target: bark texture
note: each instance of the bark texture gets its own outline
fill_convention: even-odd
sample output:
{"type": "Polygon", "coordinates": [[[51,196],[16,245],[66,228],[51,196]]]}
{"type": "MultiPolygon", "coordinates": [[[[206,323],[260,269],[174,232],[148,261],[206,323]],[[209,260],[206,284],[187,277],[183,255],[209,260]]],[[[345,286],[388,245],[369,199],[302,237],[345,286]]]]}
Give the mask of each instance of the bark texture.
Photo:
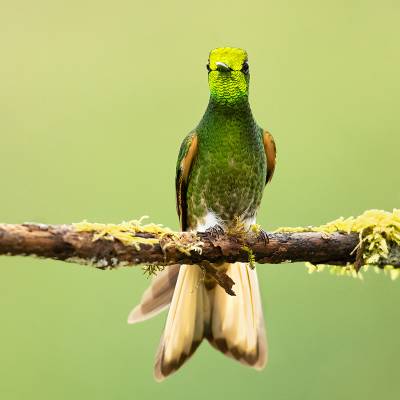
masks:
{"type": "MultiPolygon", "coordinates": [[[[273,264],[306,261],[316,264],[344,265],[354,262],[356,267],[362,266],[362,252],[355,250],[359,242],[359,234],[353,233],[294,232],[268,233],[268,241],[261,235],[234,235],[206,233],[195,234],[186,232],[161,234],[136,231],[134,235],[139,239],[156,239],[154,244],[145,244],[127,245],[118,240],[103,237],[97,238],[94,232],[78,232],[73,225],[13,224],[0,224],[0,255],[18,256],[34,256],[85,264],[101,269],[110,269],[141,264],[152,265],[195,264],[202,265],[228,293],[233,294],[232,289],[233,281],[213,266],[223,262],[252,261],[262,264],[267,263],[273,264]],[[195,249],[201,247],[201,252],[195,249]]],[[[393,245],[387,259],[380,259],[376,264],[381,267],[389,263],[395,268],[400,268],[400,252],[398,246],[393,245]]]]}

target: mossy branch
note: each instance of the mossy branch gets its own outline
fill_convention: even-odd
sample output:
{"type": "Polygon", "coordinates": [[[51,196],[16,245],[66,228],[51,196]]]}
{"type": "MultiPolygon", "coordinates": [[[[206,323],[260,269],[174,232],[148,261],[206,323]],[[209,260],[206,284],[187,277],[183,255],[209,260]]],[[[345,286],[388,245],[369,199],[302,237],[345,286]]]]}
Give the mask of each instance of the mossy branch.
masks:
{"type": "Polygon", "coordinates": [[[358,218],[340,219],[319,227],[295,228],[281,228],[274,232],[268,233],[268,242],[259,234],[260,228],[256,225],[247,233],[240,227],[225,234],[216,235],[211,233],[175,232],[156,224],[143,225],[141,220],[115,225],[84,222],[70,225],[16,224],[0,224],[0,255],[20,255],[41,257],[88,265],[101,269],[113,269],[119,267],[143,264],[155,267],[177,264],[199,264],[229,293],[233,294],[232,289],[233,281],[216,267],[219,263],[240,261],[263,264],[268,262],[273,264],[305,261],[313,265],[310,270],[318,269],[321,264],[334,265],[334,271],[355,276],[362,265],[372,265],[390,270],[394,278],[400,271],[400,210],[395,210],[391,213],[371,209],[358,218]]]}

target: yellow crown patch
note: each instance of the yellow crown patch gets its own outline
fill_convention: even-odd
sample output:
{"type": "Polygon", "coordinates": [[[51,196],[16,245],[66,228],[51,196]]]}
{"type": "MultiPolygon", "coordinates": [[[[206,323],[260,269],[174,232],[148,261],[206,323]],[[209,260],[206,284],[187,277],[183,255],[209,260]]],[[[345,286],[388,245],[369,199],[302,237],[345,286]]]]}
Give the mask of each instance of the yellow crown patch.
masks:
{"type": "Polygon", "coordinates": [[[218,48],[211,50],[209,57],[209,64],[211,70],[216,70],[217,66],[216,63],[221,62],[226,64],[233,70],[241,70],[243,64],[247,59],[247,54],[245,50],[238,48],[223,47],[225,48],[218,48]]]}

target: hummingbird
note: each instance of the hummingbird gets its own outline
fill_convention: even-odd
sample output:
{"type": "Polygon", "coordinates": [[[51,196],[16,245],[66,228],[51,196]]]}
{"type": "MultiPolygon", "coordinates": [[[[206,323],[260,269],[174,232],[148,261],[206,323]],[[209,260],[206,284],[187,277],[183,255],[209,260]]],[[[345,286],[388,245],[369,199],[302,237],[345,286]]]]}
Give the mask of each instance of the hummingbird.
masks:
{"type": "MultiPolygon", "coordinates": [[[[225,47],[213,49],[209,54],[207,69],[210,94],[208,106],[197,127],[186,136],[181,145],[176,166],[176,196],[177,210],[182,231],[215,232],[232,228],[239,221],[246,229],[255,224],[265,185],[271,180],[275,169],[276,149],[272,135],[258,125],[253,116],[249,102],[249,83],[250,77],[247,53],[244,49],[225,47]]],[[[235,282],[234,289],[235,295],[230,295],[197,265],[170,265],[156,275],[151,285],[144,293],[140,303],[129,315],[128,322],[132,324],[143,321],[169,308],[165,327],[156,356],[154,374],[156,380],[161,381],[179,369],[205,339],[216,349],[241,363],[261,370],[267,362],[267,344],[261,298],[256,271],[248,263],[237,262],[218,265],[235,282]]]]}

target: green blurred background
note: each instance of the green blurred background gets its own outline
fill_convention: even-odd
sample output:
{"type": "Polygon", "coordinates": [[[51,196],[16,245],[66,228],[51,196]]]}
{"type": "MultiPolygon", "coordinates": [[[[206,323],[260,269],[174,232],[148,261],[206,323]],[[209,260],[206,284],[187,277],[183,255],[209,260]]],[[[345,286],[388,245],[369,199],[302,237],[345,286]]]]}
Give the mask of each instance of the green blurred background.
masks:
{"type": "MultiPolygon", "coordinates": [[[[369,208],[399,208],[400,88],[400,5],[398,1],[234,1],[168,2],[100,1],[0,0],[0,170],[1,176],[0,221],[14,223],[37,221],[48,223],[69,223],[85,219],[101,222],[118,222],[149,214],[151,220],[178,229],[174,195],[174,168],[180,141],[200,119],[208,101],[206,62],[209,49],[220,46],[239,46],[248,50],[250,58],[252,107],[258,122],[274,134],[278,148],[278,163],[275,177],[265,193],[258,221],[266,228],[318,224],[343,216],[357,215],[369,208]]],[[[105,272],[59,262],[7,257],[0,258],[0,399],[244,399],[398,399],[400,283],[370,272],[363,281],[334,277],[327,273],[307,275],[303,264],[259,267],[270,347],[270,363],[261,374],[233,362],[204,344],[184,369],[160,385],[152,379],[153,360],[166,315],[136,326],[127,326],[126,318],[148,283],[140,268],[105,272]]]]}

